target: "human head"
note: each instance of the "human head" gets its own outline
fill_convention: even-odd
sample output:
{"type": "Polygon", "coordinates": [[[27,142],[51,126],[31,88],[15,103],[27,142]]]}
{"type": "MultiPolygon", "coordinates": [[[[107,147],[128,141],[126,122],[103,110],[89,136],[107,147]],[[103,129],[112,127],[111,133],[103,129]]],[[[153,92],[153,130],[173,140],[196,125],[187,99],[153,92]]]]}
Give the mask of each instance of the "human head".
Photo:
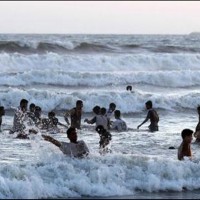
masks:
{"type": "Polygon", "coordinates": [[[76,103],[76,108],[81,109],[82,109],[83,105],[83,104],[82,100],[77,100],[76,103]]]}
{"type": "Polygon", "coordinates": [[[32,103],[29,105],[29,110],[32,112],[36,111],[35,110],[35,105],[36,104],[32,103]]]}
{"type": "Polygon", "coordinates": [[[52,111],[48,113],[48,117],[50,118],[54,118],[55,116],[55,112],[52,111]]]}
{"type": "Polygon", "coordinates": [[[102,107],[100,110],[101,115],[105,115],[106,113],[106,108],[102,107]]]}
{"type": "Polygon", "coordinates": [[[37,106],[35,106],[35,116],[39,118],[40,118],[42,110],[41,107],[37,106]]]}
{"type": "Polygon", "coordinates": [[[115,116],[115,118],[120,118],[121,114],[120,110],[115,110],[114,114],[115,116]]]}
{"type": "Polygon", "coordinates": [[[21,99],[20,103],[20,107],[23,112],[27,111],[28,102],[29,101],[25,99],[21,99]]]}
{"type": "Polygon", "coordinates": [[[0,106],[0,116],[6,115],[5,114],[4,106],[0,106]]]}
{"type": "Polygon", "coordinates": [[[189,129],[184,129],[181,133],[182,138],[185,142],[190,143],[191,143],[192,139],[192,137],[193,131],[189,129]]]}
{"type": "Polygon", "coordinates": [[[69,128],[68,128],[67,132],[67,136],[70,141],[70,142],[75,143],[77,142],[77,135],[76,128],[72,127],[71,127],[69,128]]]}
{"type": "Polygon", "coordinates": [[[151,102],[150,100],[145,103],[147,109],[153,108],[152,107],[152,100],[151,102]]]}
{"type": "Polygon", "coordinates": [[[110,109],[113,111],[115,110],[116,106],[116,104],[114,103],[110,103],[109,108],[110,109]]]}
{"type": "Polygon", "coordinates": [[[130,91],[128,90],[132,91],[132,86],[128,85],[126,88],[127,91],[130,91]]]}
{"type": "Polygon", "coordinates": [[[101,110],[100,106],[97,106],[93,107],[93,112],[98,115],[100,112],[100,108],[101,110]]]}

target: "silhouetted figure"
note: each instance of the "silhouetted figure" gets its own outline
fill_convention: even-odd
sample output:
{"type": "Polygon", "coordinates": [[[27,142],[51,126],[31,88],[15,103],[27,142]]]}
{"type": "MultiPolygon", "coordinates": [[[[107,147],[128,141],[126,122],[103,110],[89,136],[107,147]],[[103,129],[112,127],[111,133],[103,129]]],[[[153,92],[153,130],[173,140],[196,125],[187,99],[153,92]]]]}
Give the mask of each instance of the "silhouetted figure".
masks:
{"type": "Polygon", "coordinates": [[[148,101],[144,104],[146,105],[146,110],[147,108],[148,112],[146,119],[139,125],[138,126],[137,128],[139,129],[139,127],[143,125],[145,123],[150,119],[150,123],[149,127],[148,127],[151,132],[158,131],[158,127],[159,117],[155,109],[153,109],[152,101],[148,101]]]}
{"type": "Polygon", "coordinates": [[[132,86],[128,85],[126,88],[127,91],[132,91],[132,86]]]}

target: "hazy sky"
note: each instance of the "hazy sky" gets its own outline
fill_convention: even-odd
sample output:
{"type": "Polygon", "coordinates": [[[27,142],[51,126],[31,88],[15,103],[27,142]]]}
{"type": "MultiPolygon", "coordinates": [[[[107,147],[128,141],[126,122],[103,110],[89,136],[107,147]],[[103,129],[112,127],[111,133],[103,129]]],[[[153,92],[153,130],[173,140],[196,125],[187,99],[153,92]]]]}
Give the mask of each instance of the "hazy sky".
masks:
{"type": "Polygon", "coordinates": [[[22,1],[0,1],[0,32],[3,33],[101,33],[148,34],[152,34],[156,33],[163,34],[187,34],[196,31],[200,32],[200,1],[92,1],[22,1]]]}

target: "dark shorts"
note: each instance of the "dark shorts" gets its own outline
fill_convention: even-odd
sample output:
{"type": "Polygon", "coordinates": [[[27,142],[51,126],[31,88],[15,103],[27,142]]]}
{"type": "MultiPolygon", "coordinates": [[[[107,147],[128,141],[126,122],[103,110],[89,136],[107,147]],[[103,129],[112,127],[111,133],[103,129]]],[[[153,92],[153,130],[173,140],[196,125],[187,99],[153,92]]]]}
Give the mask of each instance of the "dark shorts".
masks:
{"type": "Polygon", "coordinates": [[[153,132],[158,131],[158,126],[152,125],[150,125],[149,128],[150,132],[153,132]]]}

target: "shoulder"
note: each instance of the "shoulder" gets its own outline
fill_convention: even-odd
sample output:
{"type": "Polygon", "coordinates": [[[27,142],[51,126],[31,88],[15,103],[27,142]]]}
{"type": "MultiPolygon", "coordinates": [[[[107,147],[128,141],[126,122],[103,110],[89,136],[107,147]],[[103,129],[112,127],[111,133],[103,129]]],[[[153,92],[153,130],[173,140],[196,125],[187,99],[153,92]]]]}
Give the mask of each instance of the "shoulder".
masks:
{"type": "Polygon", "coordinates": [[[83,140],[79,140],[78,143],[78,144],[82,144],[80,143],[85,144],[86,144],[83,140]]]}
{"type": "Polygon", "coordinates": [[[87,147],[87,144],[84,142],[86,141],[80,140],[78,141],[78,145],[82,145],[87,147]]]}
{"type": "Polygon", "coordinates": [[[69,146],[70,143],[64,142],[60,142],[61,146],[60,145],[61,149],[63,147],[69,146]]]}

